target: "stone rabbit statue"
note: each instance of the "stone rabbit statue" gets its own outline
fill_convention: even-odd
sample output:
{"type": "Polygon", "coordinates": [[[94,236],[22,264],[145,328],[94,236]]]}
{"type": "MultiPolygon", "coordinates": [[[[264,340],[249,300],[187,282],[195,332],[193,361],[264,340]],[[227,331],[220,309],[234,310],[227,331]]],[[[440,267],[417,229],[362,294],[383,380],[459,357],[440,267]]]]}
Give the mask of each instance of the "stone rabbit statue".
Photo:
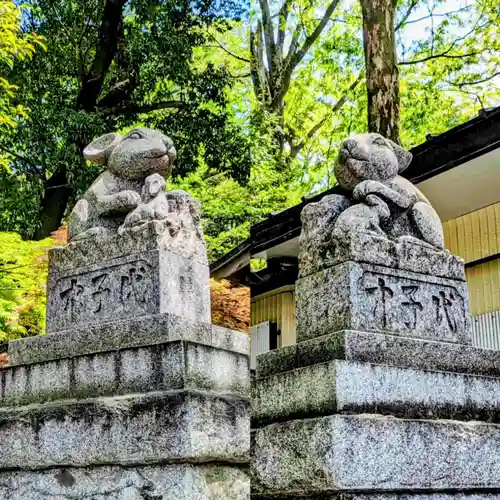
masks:
{"type": "MultiPolygon", "coordinates": [[[[74,207],[69,223],[69,241],[73,241],[117,232],[128,214],[142,203],[141,194],[145,186],[146,178],[150,179],[147,190],[157,191],[154,195],[157,204],[161,204],[162,196],[156,199],[160,189],[164,189],[165,184],[164,179],[171,175],[172,165],[176,157],[176,151],[170,138],[155,130],[144,128],[136,128],[123,137],[114,133],[104,135],[95,140],[83,150],[84,157],[94,163],[107,165],[107,168],[95,181],[74,207]]],[[[157,207],[156,212],[163,210],[157,207]]]]}
{"type": "Polygon", "coordinates": [[[398,174],[407,168],[412,159],[411,153],[378,134],[370,133],[352,136],[343,142],[339,155],[339,160],[335,168],[335,175],[341,187],[352,194],[353,205],[340,213],[335,223],[334,234],[337,238],[342,238],[353,232],[368,232],[389,237],[393,239],[408,238],[438,249],[444,248],[444,237],[440,219],[428,200],[414,185],[398,174]]]}

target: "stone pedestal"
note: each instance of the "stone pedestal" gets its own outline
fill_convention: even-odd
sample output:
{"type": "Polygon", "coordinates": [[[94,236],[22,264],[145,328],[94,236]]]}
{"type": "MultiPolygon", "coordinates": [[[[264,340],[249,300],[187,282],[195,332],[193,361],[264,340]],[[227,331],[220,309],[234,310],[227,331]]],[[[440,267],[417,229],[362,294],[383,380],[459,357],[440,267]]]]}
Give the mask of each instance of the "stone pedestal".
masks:
{"type": "Polygon", "coordinates": [[[49,498],[131,500],[247,500],[251,490],[247,473],[250,439],[248,335],[211,325],[208,269],[204,247],[182,239],[175,239],[159,225],[151,222],[137,231],[98,240],[82,240],[51,252],[48,291],[48,332],[47,336],[11,342],[9,348],[11,367],[1,372],[0,429],[3,444],[0,459],[0,498],[7,500],[44,500],[49,498]]]}
{"type": "Polygon", "coordinates": [[[53,333],[95,324],[164,313],[174,314],[192,320],[210,322],[209,270],[205,249],[201,242],[186,237],[173,239],[161,223],[152,222],[133,232],[129,231],[121,235],[113,235],[106,238],[84,240],[64,247],[51,250],[49,256],[48,300],[47,313],[47,333],[53,333]]]}
{"type": "Polygon", "coordinates": [[[359,240],[336,247],[329,255],[327,267],[322,260],[307,259],[296,288],[298,344],[259,355],[253,394],[252,497],[257,499],[386,500],[482,500],[500,498],[500,352],[472,347],[466,283],[460,261],[448,252],[404,244],[406,249],[374,236],[360,235],[359,240]],[[388,265],[383,265],[379,252],[371,252],[382,245],[393,246],[386,256],[388,265]]]}

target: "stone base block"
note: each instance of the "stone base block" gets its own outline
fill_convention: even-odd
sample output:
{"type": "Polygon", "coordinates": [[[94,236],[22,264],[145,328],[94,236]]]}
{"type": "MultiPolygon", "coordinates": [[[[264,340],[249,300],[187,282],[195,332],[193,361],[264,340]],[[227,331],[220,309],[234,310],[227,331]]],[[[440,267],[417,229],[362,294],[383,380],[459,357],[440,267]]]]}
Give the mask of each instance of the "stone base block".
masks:
{"type": "Polygon", "coordinates": [[[500,425],[475,422],[408,420],[376,415],[334,416],[270,425],[255,432],[252,450],[252,488],[264,497],[279,494],[293,498],[306,494],[315,495],[344,491],[349,492],[394,493],[414,490],[440,492],[476,490],[500,490],[500,425]]]}
{"type": "Polygon", "coordinates": [[[247,472],[240,467],[217,465],[206,465],[172,464],[168,465],[133,467],[112,466],[108,467],[55,469],[44,471],[30,471],[0,472],[0,499],[5,500],[53,500],[57,499],[86,500],[219,500],[250,500],[250,486],[247,472]]]}
{"type": "Polygon", "coordinates": [[[8,348],[10,366],[30,364],[65,358],[140,346],[145,346],[177,340],[185,340],[204,344],[249,355],[249,336],[245,333],[230,330],[203,322],[191,322],[180,316],[173,314],[166,313],[156,315],[137,317],[131,317],[120,321],[82,326],[66,331],[44,336],[27,338],[10,342],[8,348]]]}
{"type": "Polygon", "coordinates": [[[0,440],[3,444],[0,456],[0,469],[42,469],[50,467],[65,466],[83,467],[91,465],[126,465],[180,461],[210,462],[217,461],[240,463],[246,462],[249,448],[249,401],[241,398],[216,396],[206,393],[191,391],[174,391],[137,396],[106,398],[77,402],[69,401],[55,404],[37,405],[0,410],[0,440]]]}
{"type": "Polygon", "coordinates": [[[500,378],[473,376],[455,373],[419,370],[338,360],[298,369],[265,378],[257,379],[253,386],[252,408],[254,425],[259,426],[279,421],[340,413],[370,413],[387,414],[407,418],[450,418],[462,420],[480,420],[500,423],[500,378]]]}
{"type": "Polygon", "coordinates": [[[165,313],[177,314],[194,321],[210,321],[209,269],[204,251],[191,254],[186,248],[169,247],[169,232],[156,233],[152,224],[144,233],[117,235],[101,238],[101,240],[75,242],[65,247],[51,250],[47,290],[47,332],[52,333],[87,324],[115,321],[127,316],[141,316],[165,313]]]}
{"type": "Polygon", "coordinates": [[[463,260],[445,249],[441,250],[430,247],[414,239],[410,240],[403,238],[396,241],[383,236],[368,233],[356,232],[353,237],[341,240],[328,238],[324,241],[318,242],[316,238],[311,238],[307,241],[301,241],[302,248],[299,254],[300,276],[304,277],[326,268],[349,261],[361,262],[419,273],[464,281],[466,280],[463,260]]]}
{"type": "Polygon", "coordinates": [[[279,497],[256,494],[252,494],[252,499],[259,500],[353,500],[498,500],[500,497],[500,490],[496,490],[491,492],[478,492],[432,493],[393,493],[389,492],[381,494],[377,493],[338,493],[302,496],[304,495],[294,494],[293,496],[281,495],[279,497]]]}
{"type": "Polygon", "coordinates": [[[472,343],[467,285],[463,281],[436,277],[387,267],[351,262],[346,262],[298,280],[296,286],[297,314],[297,343],[343,329],[352,329],[396,334],[409,337],[467,344],[472,343]]]}
{"type": "Polygon", "coordinates": [[[79,399],[181,389],[193,389],[232,394],[248,397],[250,389],[248,356],[240,353],[184,341],[174,341],[166,343],[87,355],[28,365],[8,367],[0,372],[1,391],[0,406],[15,406],[67,399],[79,399]]]}
{"type": "Polygon", "coordinates": [[[500,351],[479,348],[467,345],[423,340],[384,334],[349,330],[344,330],[268,352],[257,357],[257,377],[264,377],[306,366],[338,359],[392,365],[410,368],[457,372],[500,377],[500,351]]]}

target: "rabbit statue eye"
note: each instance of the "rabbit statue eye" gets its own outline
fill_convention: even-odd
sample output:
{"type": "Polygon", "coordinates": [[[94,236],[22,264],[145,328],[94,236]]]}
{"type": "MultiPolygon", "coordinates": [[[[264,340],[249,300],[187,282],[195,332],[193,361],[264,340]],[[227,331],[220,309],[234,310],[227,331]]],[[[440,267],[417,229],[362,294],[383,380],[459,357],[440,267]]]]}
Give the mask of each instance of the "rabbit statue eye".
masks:
{"type": "Polygon", "coordinates": [[[382,137],[378,137],[373,140],[373,144],[379,146],[383,147],[387,145],[385,141],[382,137]]]}
{"type": "Polygon", "coordinates": [[[141,139],[142,137],[142,135],[138,132],[133,132],[127,136],[127,139],[141,139]]]}

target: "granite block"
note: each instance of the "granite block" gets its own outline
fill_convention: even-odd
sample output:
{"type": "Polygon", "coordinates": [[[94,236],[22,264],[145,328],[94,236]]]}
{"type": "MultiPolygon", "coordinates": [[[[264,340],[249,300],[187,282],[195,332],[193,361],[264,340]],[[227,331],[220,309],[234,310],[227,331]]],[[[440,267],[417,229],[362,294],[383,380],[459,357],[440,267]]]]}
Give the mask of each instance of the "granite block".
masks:
{"type": "Polygon", "coordinates": [[[55,265],[49,267],[47,290],[47,333],[55,333],[63,330],[118,320],[124,317],[144,316],[165,313],[177,314],[193,321],[210,321],[209,266],[186,257],[164,250],[152,250],[136,254],[126,254],[111,260],[69,269],[62,271],[55,265]]]}
{"type": "Polygon", "coordinates": [[[202,239],[198,241],[197,235],[191,235],[190,241],[191,245],[178,246],[179,241],[168,235],[163,224],[158,221],[152,221],[137,230],[128,231],[123,234],[107,235],[101,238],[93,238],[80,240],[49,250],[48,254],[49,260],[49,267],[61,273],[85,266],[105,263],[127,255],[134,255],[152,251],[165,251],[189,257],[201,264],[208,264],[205,246],[202,239]]]}
{"type": "Polygon", "coordinates": [[[500,378],[474,376],[455,373],[413,369],[337,360],[318,364],[259,379],[254,382],[252,390],[253,424],[259,426],[278,421],[340,413],[356,414],[363,413],[389,414],[402,418],[477,420],[500,423],[500,378]]]}
{"type": "Polygon", "coordinates": [[[294,494],[291,496],[285,495],[271,496],[256,494],[252,494],[252,499],[259,500],[275,500],[279,498],[279,500],[498,500],[500,497],[500,489],[495,489],[489,492],[474,492],[473,489],[471,491],[449,492],[445,493],[439,492],[435,493],[429,492],[424,493],[418,492],[413,493],[401,492],[402,493],[394,492],[378,493],[362,492],[358,493],[348,492],[313,495],[294,494]]]}
{"type": "Polygon", "coordinates": [[[296,286],[297,316],[297,343],[341,329],[352,329],[397,334],[403,336],[466,344],[472,344],[470,317],[467,286],[465,282],[435,277],[387,267],[352,262],[348,262],[327,269],[298,280],[296,286]]]}
{"type": "Polygon", "coordinates": [[[314,241],[300,241],[304,244],[299,253],[300,277],[305,277],[327,268],[346,262],[351,261],[383,266],[439,277],[449,278],[462,281],[466,280],[463,260],[444,249],[433,248],[425,244],[421,244],[416,240],[409,241],[404,239],[398,241],[379,235],[369,233],[358,232],[353,237],[340,240],[329,238],[321,239],[314,241]]]}
{"type": "Polygon", "coordinates": [[[107,466],[88,468],[60,468],[44,471],[24,471],[0,472],[0,497],[4,500],[53,500],[57,499],[82,500],[250,500],[250,482],[246,470],[234,466],[210,465],[167,464],[165,465],[137,466],[133,467],[107,466]]]}
{"type": "Polygon", "coordinates": [[[62,399],[75,399],[187,388],[249,396],[249,359],[246,355],[209,346],[182,341],[174,341],[166,343],[81,356],[28,365],[9,367],[0,372],[1,388],[0,406],[23,405],[33,403],[41,403],[62,399]]]}
{"type": "Polygon", "coordinates": [[[432,491],[446,493],[453,491],[500,489],[500,463],[497,459],[500,452],[500,425],[477,422],[411,420],[375,415],[358,415],[346,416],[336,415],[312,419],[270,425],[256,431],[253,437],[251,462],[252,486],[256,494],[267,495],[279,494],[294,497],[307,494],[323,494],[337,491],[368,492],[383,494],[389,492],[432,491]]]}
{"type": "Polygon", "coordinates": [[[0,469],[42,469],[61,466],[70,467],[82,467],[94,465],[126,465],[160,463],[176,461],[246,463],[249,447],[249,401],[243,398],[212,395],[208,393],[186,390],[80,401],[69,401],[4,409],[0,409],[0,439],[4,444],[0,458],[0,469]]]}
{"type": "Polygon", "coordinates": [[[479,348],[467,345],[432,341],[378,333],[349,330],[343,330],[334,333],[275,350],[259,355],[257,359],[257,377],[264,377],[290,370],[338,359],[392,365],[410,368],[457,372],[500,377],[500,351],[479,348]]]}
{"type": "Polygon", "coordinates": [[[250,356],[250,337],[248,333],[239,331],[232,330],[216,325],[212,325],[211,332],[211,344],[212,346],[245,354],[250,356]]]}
{"type": "MultiPolygon", "coordinates": [[[[256,377],[259,378],[287,371],[292,370],[298,367],[297,362],[297,344],[291,345],[271,350],[257,356],[256,371],[256,377]]],[[[336,336],[328,336],[332,338],[341,338],[341,334],[336,336]]],[[[338,356],[341,357],[341,351],[338,349],[338,356]]],[[[317,339],[321,339],[324,337],[320,337],[317,339]]],[[[335,360],[335,357],[330,358],[335,360]]]]}
{"type": "Polygon", "coordinates": [[[9,363],[13,365],[28,364],[131,347],[151,345],[174,340],[184,340],[222,347],[227,346],[236,352],[248,355],[249,347],[248,335],[226,329],[221,329],[204,322],[193,322],[174,314],[166,313],[162,314],[139,317],[131,317],[114,322],[86,325],[45,336],[27,338],[9,342],[8,350],[9,354],[9,363]]]}

